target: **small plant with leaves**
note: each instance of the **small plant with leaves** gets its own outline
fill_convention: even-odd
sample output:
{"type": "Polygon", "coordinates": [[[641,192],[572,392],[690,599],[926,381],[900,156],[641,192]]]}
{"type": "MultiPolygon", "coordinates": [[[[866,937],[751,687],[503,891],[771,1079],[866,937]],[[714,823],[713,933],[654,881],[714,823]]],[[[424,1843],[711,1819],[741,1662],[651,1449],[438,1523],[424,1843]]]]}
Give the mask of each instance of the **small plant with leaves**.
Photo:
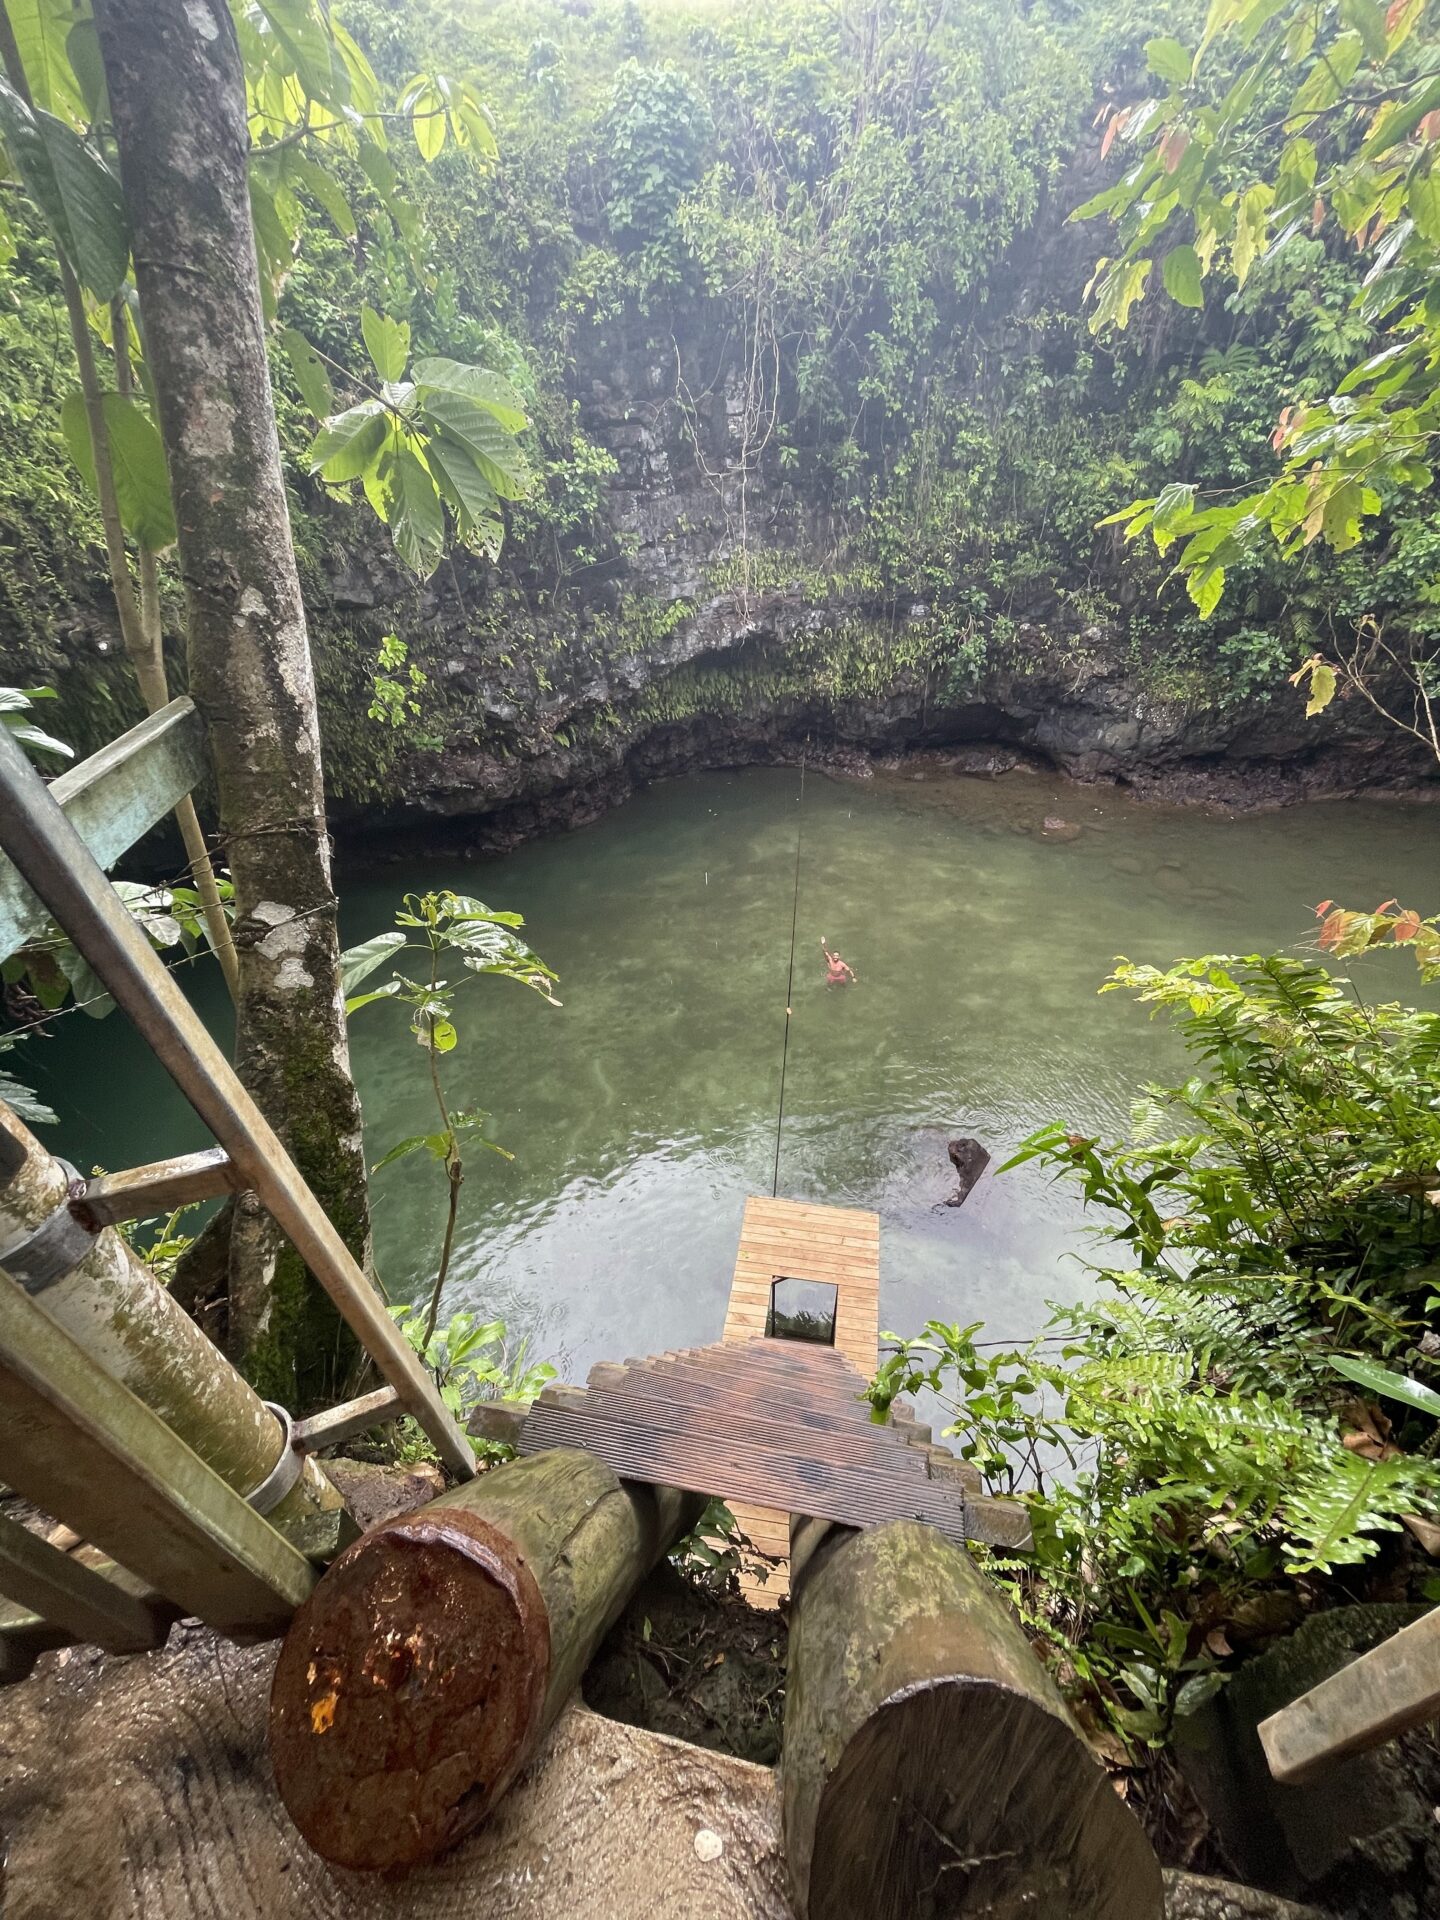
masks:
{"type": "Polygon", "coordinates": [[[454,964],[469,974],[509,979],[527,987],[558,1007],[553,989],[557,977],[520,937],[523,916],[492,910],[472,897],[447,891],[406,896],[396,919],[396,928],[346,952],[341,958],[347,1013],[386,999],[409,1009],[411,1031],[425,1058],[439,1126],[399,1141],[375,1163],[372,1173],[416,1153],[425,1153],[444,1170],[447,1187],[447,1212],[439,1262],[428,1305],[419,1322],[418,1339],[426,1347],[434,1335],[453,1250],[466,1148],[473,1146],[510,1158],[506,1151],[484,1135],[485,1113],[455,1107],[446,1089],[440,1064],[458,1045],[459,1035],[454,1019],[456,990],[462,981],[451,982],[441,970],[454,964]],[[385,964],[410,951],[425,961],[421,980],[396,971],[382,986],[358,993],[352,991],[385,964]]]}
{"type": "Polygon", "coordinates": [[[1220,1685],[1231,1655],[1352,1584],[1403,1531],[1440,1551],[1440,1381],[1430,1320],[1440,1299],[1434,1200],[1440,1165],[1440,1121],[1434,1097],[1440,1014],[1362,1003],[1320,967],[1281,956],[1195,959],[1165,970],[1120,963],[1110,981],[1176,1020],[1196,1069],[1180,1087],[1151,1087],[1136,1109],[1133,1142],[1112,1146],[1058,1124],[1038,1131],[1006,1165],[1047,1165],[1108,1220],[1094,1298],[1060,1310],[1028,1347],[989,1349],[978,1327],[930,1322],[919,1337],[898,1342],[870,1388],[880,1412],[899,1394],[928,1388],[949,1408],[962,1453],[998,1488],[1028,1500],[1036,1545],[1030,1561],[992,1561],[1092,1723],[1144,1748],[1166,1742],[1174,1713],[1220,1685]]]}
{"type": "Polygon", "coordinates": [[[27,689],[0,687],[0,725],[32,756],[44,762],[73,759],[73,748],[44,730],[31,715],[37,702],[58,697],[51,687],[34,687],[27,689]]]}
{"type": "Polygon", "coordinates": [[[389,528],[397,553],[423,579],[433,573],[444,552],[447,506],[460,542],[497,559],[505,536],[501,502],[522,498],[529,485],[529,468],[515,438],[529,423],[519,396],[499,375],[446,358],[425,355],[410,368],[411,326],[365,306],[361,314],[362,334],[377,381],[357,382],[366,397],[338,411],[322,357],[306,343],[285,337],[298,385],[322,424],[309,453],[310,468],[329,486],[347,489],[358,480],[373,511],[389,528]]]}
{"type": "MultiPolygon", "coordinates": [[[[512,1353],[508,1347],[506,1323],[498,1319],[483,1321],[468,1312],[459,1313],[443,1326],[427,1325],[427,1316],[409,1304],[390,1309],[407,1341],[434,1377],[445,1405],[462,1428],[477,1405],[491,1399],[528,1406],[557,1374],[547,1362],[530,1362],[525,1341],[512,1353]]],[[[503,1443],[470,1437],[479,1457],[498,1460],[510,1457],[512,1450],[503,1443]]],[[[429,1444],[416,1423],[407,1419],[400,1439],[402,1448],[408,1444],[430,1454],[429,1444]]]]}
{"type": "Polygon", "coordinates": [[[368,718],[392,729],[401,729],[420,717],[421,711],[419,696],[429,680],[419,666],[410,661],[407,643],[392,633],[384,636],[380,644],[372,677],[372,690],[368,718]]]}

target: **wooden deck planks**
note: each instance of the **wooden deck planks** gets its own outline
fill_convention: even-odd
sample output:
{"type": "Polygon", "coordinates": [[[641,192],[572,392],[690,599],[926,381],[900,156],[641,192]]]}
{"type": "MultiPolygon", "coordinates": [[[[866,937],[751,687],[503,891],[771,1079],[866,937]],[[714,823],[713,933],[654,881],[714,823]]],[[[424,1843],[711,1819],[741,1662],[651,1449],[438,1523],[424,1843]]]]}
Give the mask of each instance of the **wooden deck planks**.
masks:
{"type": "Polygon", "coordinates": [[[1030,1541],[1024,1506],[987,1499],[975,1472],[932,1444],[930,1430],[898,1407],[888,1423],[873,1423],[865,1391],[879,1359],[879,1227],[876,1215],[752,1197],[746,1205],[722,1340],[715,1345],[598,1364],[585,1387],[548,1386],[525,1419],[518,1438],[522,1454],[559,1446],[585,1448],[623,1477],[673,1486],[724,1498],[761,1564],[741,1571],[741,1590],[756,1607],[775,1607],[787,1595],[791,1513],[867,1528],[897,1519],[922,1518],[956,1540],[974,1538],[1022,1552],[1030,1541]],[[836,1288],[835,1345],[766,1336],[773,1280],[780,1277],[828,1282],[836,1288]]]}
{"type": "MultiPolygon", "coordinates": [[[[872,1212],[752,1196],[746,1200],[723,1341],[731,1344],[765,1337],[773,1280],[779,1276],[814,1280],[837,1287],[835,1348],[869,1379],[878,1365],[879,1309],[879,1216],[872,1212]]],[[[753,1606],[775,1607],[788,1592],[789,1514],[739,1501],[730,1503],[737,1524],[767,1560],[779,1561],[763,1584],[751,1574],[742,1574],[741,1587],[753,1606]]]]}

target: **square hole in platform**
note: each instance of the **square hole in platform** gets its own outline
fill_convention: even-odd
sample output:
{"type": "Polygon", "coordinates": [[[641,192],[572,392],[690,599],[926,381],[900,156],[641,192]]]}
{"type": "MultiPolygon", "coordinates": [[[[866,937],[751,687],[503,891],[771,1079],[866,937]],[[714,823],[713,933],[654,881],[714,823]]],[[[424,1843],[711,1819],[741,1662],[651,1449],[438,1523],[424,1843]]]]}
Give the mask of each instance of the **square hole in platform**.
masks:
{"type": "Polygon", "coordinates": [[[772,1277],[770,1303],[766,1327],[767,1337],[834,1345],[838,1295],[837,1285],[784,1275],[772,1277]]]}

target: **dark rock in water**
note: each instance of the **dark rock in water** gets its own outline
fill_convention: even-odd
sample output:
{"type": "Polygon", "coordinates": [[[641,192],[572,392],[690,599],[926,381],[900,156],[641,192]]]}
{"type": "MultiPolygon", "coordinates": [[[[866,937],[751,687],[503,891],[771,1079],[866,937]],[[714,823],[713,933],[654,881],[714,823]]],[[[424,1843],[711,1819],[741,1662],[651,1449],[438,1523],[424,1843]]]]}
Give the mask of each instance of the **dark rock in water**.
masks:
{"type": "Polygon", "coordinates": [[[1043,827],[1044,836],[1049,840],[1068,842],[1077,839],[1082,831],[1078,824],[1066,821],[1061,816],[1045,816],[1043,827]]]}
{"type": "Polygon", "coordinates": [[[957,1191],[944,1202],[948,1206],[957,1207],[963,1204],[989,1165],[992,1155],[976,1140],[968,1136],[949,1141],[947,1149],[949,1157],[956,1170],[959,1182],[957,1191]]]}
{"type": "Polygon", "coordinates": [[[1337,1920],[1426,1920],[1440,1913],[1440,1749],[1432,1729],[1421,1726],[1370,1752],[1353,1755],[1305,1785],[1283,1786],[1271,1779],[1256,1729],[1265,1718],[1420,1615],[1420,1609],[1391,1605],[1356,1605],[1321,1612],[1240,1668],[1218,1695],[1176,1721],[1176,1755],[1227,1855],[1245,1879],[1291,1898],[1311,1899],[1337,1920]]]}

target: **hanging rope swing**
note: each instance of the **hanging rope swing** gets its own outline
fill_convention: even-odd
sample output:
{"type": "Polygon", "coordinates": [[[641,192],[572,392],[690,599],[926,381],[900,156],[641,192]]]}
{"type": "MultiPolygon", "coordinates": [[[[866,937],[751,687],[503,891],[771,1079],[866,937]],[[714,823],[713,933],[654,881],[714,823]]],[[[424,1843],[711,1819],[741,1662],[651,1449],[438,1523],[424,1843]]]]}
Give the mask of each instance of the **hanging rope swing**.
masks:
{"type": "Polygon", "coordinates": [[[776,1127],[772,1197],[778,1197],[778,1184],[790,1031],[798,920],[798,900],[800,883],[806,762],[809,736],[801,753],[791,927],[779,1096],[776,1127]]]}

